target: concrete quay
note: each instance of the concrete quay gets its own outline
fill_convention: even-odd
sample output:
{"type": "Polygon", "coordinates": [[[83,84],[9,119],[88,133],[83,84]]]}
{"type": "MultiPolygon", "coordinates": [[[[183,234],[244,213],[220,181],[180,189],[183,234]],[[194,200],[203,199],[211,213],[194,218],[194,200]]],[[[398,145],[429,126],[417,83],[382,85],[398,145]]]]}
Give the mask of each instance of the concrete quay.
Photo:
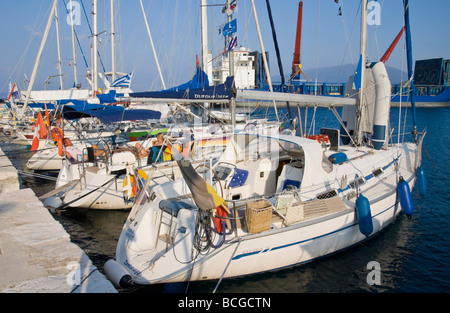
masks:
{"type": "Polygon", "coordinates": [[[82,249],[70,241],[70,236],[61,225],[42,204],[31,189],[20,189],[17,171],[0,148],[0,293],[118,293],[112,283],[94,266],[92,262],[82,249]]]}

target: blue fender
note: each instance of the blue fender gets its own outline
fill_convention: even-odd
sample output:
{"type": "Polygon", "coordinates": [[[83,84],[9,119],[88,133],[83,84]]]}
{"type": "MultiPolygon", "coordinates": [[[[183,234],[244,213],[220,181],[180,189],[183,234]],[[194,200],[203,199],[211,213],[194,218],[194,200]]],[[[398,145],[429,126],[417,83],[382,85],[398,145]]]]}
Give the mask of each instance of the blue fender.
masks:
{"type": "Polygon", "coordinates": [[[413,213],[414,209],[412,199],[410,188],[408,184],[403,178],[404,177],[400,177],[397,188],[398,195],[403,213],[409,218],[410,218],[413,213]]]}
{"type": "Polygon", "coordinates": [[[359,226],[360,232],[367,237],[373,232],[373,225],[371,213],[369,200],[361,194],[356,201],[356,206],[359,226]]]}
{"type": "Polygon", "coordinates": [[[426,179],[425,172],[422,166],[419,166],[417,170],[417,182],[419,189],[419,193],[422,195],[426,195],[427,193],[427,184],[426,179]]]}

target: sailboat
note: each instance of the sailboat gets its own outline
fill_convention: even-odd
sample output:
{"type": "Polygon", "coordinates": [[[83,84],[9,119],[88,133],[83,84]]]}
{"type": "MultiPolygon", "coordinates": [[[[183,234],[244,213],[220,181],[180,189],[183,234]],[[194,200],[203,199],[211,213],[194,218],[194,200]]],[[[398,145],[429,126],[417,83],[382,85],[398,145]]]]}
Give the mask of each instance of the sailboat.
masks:
{"type": "MultiPolygon", "coordinates": [[[[390,104],[390,82],[383,62],[367,64],[365,52],[367,1],[362,0],[361,19],[361,83],[357,82],[358,74],[350,80],[348,94],[352,94],[354,85],[360,86],[358,95],[344,99],[351,109],[356,106],[361,114],[350,116],[352,110],[347,110],[346,122],[354,119],[355,123],[345,123],[333,108],[338,99],[330,97],[306,97],[311,102],[321,103],[333,110],[341,124],[343,132],[349,137],[349,143],[340,144],[340,129],[322,129],[321,134],[310,138],[287,135],[261,135],[235,134],[220,159],[214,164],[195,171],[189,160],[179,155],[175,156],[183,178],[148,188],[149,184],[144,186],[124,225],[117,245],[115,259],[106,262],[104,268],[109,278],[118,286],[210,280],[249,275],[299,265],[343,250],[369,239],[393,222],[401,212],[409,217],[414,213],[411,191],[417,180],[424,181],[421,156],[424,133],[418,133],[414,125],[414,142],[393,142],[388,133],[388,120],[390,104]],[[370,88],[364,81],[370,76],[373,83],[370,88]]],[[[263,98],[269,101],[289,101],[293,103],[306,101],[304,95],[242,90],[237,92],[236,99],[263,98]]],[[[409,29],[408,0],[405,0],[405,23],[409,29]]]]}

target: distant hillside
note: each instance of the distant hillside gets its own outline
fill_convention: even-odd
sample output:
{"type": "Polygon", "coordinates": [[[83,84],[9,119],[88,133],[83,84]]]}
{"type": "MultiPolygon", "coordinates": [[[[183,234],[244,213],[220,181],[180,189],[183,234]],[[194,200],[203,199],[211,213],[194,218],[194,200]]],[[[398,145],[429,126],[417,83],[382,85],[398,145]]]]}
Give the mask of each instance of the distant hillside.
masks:
{"type": "MultiPolygon", "coordinates": [[[[341,66],[326,67],[317,69],[317,78],[318,82],[337,83],[345,83],[351,75],[353,75],[355,68],[352,64],[348,64],[341,66]]],[[[407,80],[407,73],[403,71],[403,77],[401,74],[401,70],[387,66],[387,70],[392,84],[396,84],[400,83],[403,78],[403,81],[407,80]]],[[[312,81],[315,81],[316,73],[316,69],[311,69],[305,68],[304,71],[309,76],[312,81]]],[[[280,82],[281,78],[278,74],[273,77],[273,82],[280,82]]],[[[286,81],[288,78],[286,76],[286,81]]]]}

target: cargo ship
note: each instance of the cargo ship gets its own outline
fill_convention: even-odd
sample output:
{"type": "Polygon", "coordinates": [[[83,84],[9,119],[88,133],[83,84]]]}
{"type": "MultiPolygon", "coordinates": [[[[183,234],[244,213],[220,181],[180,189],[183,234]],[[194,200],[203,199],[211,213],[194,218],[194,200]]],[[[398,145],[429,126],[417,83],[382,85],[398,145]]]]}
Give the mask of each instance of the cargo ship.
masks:
{"type": "MultiPolygon", "coordinates": [[[[450,106],[450,59],[436,58],[435,59],[417,60],[415,63],[414,79],[415,91],[415,99],[416,107],[443,107],[450,106]]],[[[304,94],[343,97],[345,88],[345,83],[316,83],[311,81],[301,80],[292,80],[285,84],[274,83],[273,88],[275,92],[284,92],[304,94]]],[[[410,96],[409,83],[405,82],[401,84],[392,84],[392,94],[391,103],[393,107],[404,106],[410,105],[410,96]]]]}
{"type": "MultiPolygon", "coordinates": [[[[450,106],[450,60],[445,60],[442,58],[437,58],[433,59],[421,60],[416,61],[414,74],[415,96],[415,102],[417,107],[427,107],[450,106]]],[[[391,102],[393,106],[398,106],[402,103],[410,103],[409,89],[408,86],[402,88],[400,84],[392,85],[392,97],[391,102]]]]}
{"type": "MultiPolygon", "coordinates": [[[[414,79],[415,95],[414,99],[416,107],[439,107],[450,106],[450,59],[438,58],[415,61],[414,79]]],[[[300,58],[301,36],[303,8],[303,4],[300,0],[298,11],[297,29],[295,41],[295,48],[292,66],[292,73],[289,79],[285,80],[278,49],[277,54],[281,82],[272,82],[272,91],[277,92],[282,92],[302,94],[341,97],[345,96],[345,82],[339,83],[316,82],[312,81],[303,70],[300,58]]],[[[235,85],[237,89],[250,89],[269,90],[268,81],[263,64],[262,54],[257,51],[250,52],[247,48],[242,48],[237,51],[232,51],[235,55],[234,60],[235,85]]],[[[410,81],[400,83],[392,83],[391,98],[391,105],[395,107],[401,106],[410,106],[410,81]]],[[[213,69],[211,74],[215,85],[223,83],[230,74],[230,63],[226,53],[223,60],[217,63],[217,67],[213,69]]],[[[380,60],[383,64],[387,61],[406,28],[403,28],[380,60]]],[[[276,48],[278,45],[274,35],[274,41],[276,48]]],[[[268,51],[265,57],[269,59],[268,51]]]]}

